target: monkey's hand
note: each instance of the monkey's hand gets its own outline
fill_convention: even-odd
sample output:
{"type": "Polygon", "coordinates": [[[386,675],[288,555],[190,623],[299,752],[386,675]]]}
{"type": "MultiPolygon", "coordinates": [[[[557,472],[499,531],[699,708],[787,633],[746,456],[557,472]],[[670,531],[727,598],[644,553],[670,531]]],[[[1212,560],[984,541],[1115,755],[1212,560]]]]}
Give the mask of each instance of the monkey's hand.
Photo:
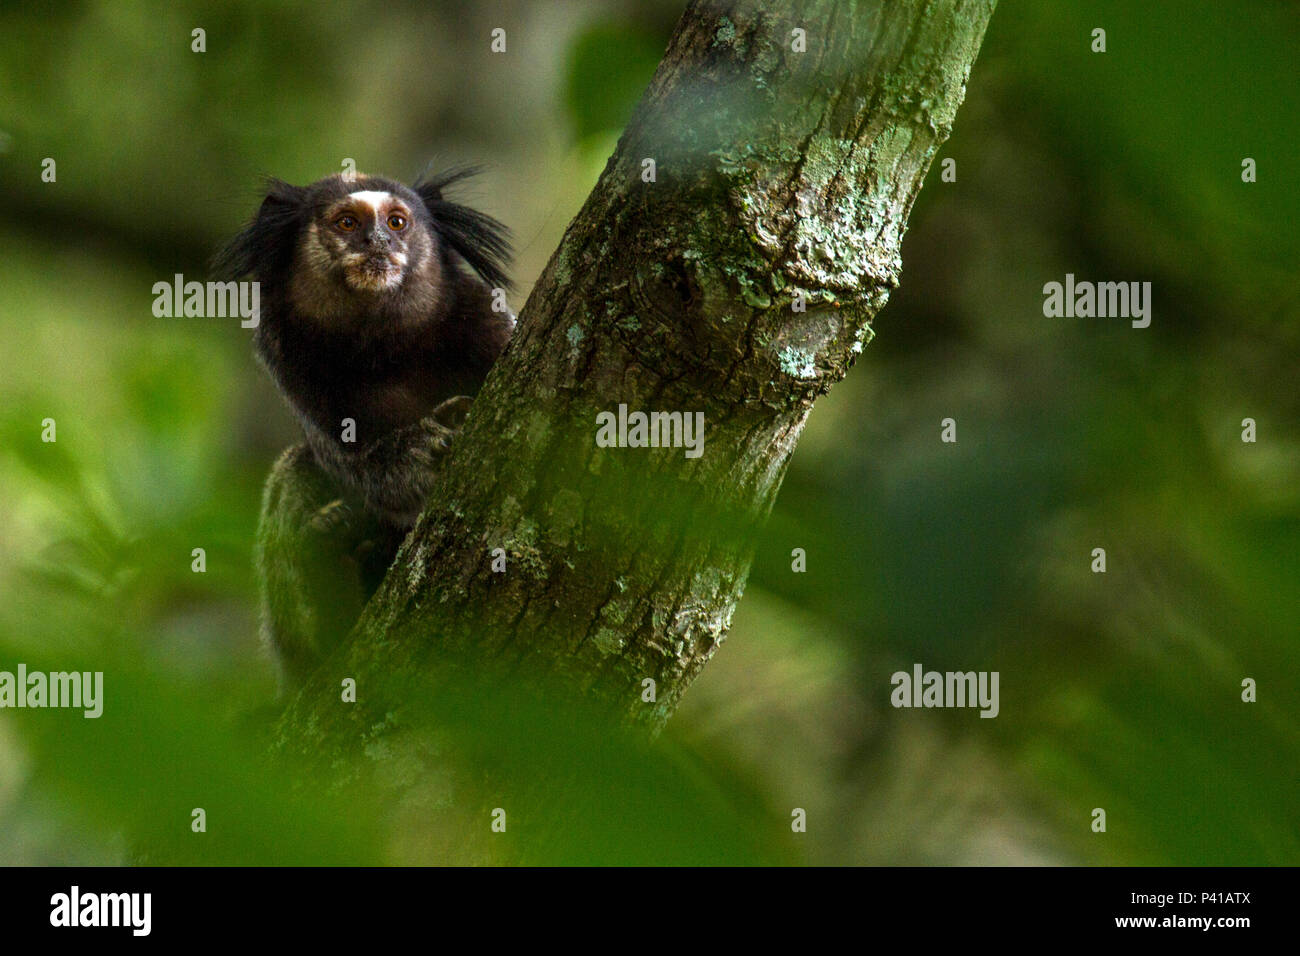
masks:
{"type": "Polygon", "coordinates": [[[390,526],[409,529],[422,510],[439,468],[472,403],[468,396],[457,396],[442,403],[419,421],[395,430],[357,451],[348,451],[321,436],[313,444],[320,461],[343,486],[354,490],[361,497],[366,512],[390,526]]]}
{"type": "Polygon", "coordinates": [[[405,454],[426,473],[431,474],[448,453],[468,410],[469,399],[462,395],[441,404],[427,416],[408,428],[398,430],[366,449],[365,454],[373,468],[389,468],[405,454]]]}
{"type": "Polygon", "coordinates": [[[328,537],[336,537],[353,523],[353,509],[341,498],[337,498],[319,508],[311,514],[306,523],[307,530],[328,537]]]}
{"type": "Polygon", "coordinates": [[[470,396],[460,395],[446,400],[432,410],[429,417],[434,419],[455,431],[459,431],[463,424],[474,401],[470,396]]]}

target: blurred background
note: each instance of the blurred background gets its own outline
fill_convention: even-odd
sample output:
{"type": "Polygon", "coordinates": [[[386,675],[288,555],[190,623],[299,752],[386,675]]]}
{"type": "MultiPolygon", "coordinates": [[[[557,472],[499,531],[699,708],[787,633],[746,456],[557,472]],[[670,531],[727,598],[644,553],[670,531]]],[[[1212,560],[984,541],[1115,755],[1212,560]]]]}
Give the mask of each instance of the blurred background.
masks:
{"type": "MultiPolygon", "coordinates": [[[[730,635],[653,751],[610,755],[590,771],[593,822],[546,860],[920,864],[1299,864],[1300,390],[1300,197],[1295,122],[1300,10],[1283,0],[1040,3],[1004,2],[995,14],[952,137],[934,164],[903,247],[903,285],[875,323],[877,336],[848,378],[818,404],[795,456],[730,635]],[[1001,715],[986,721],[973,710],[893,710],[889,675],[919,662],[928,669],[1000,671],[1001,715]],[[1044,319],[1042,286],[1070,272],[1080,279],[1153,283],[1153,322],[1142,331],[1119,319],[1044,319]],[[957,419],[958,443],[938,441],[944,417],[957,419]],[[794,807],[808,811],[807,834],[789,832],[794,807]],[[808,572],[791,573],[794,547],[807,549],[808,572]],[[1107,30],[1107,53],[1090,52],[1094,27],[1107,30]],[[1258,703],[1241,702],[1242,679],[1258,682],[1258,703]],[[1242,158],[1257,161],[1258,183],[1242,183],[1242,158]],[[957,182],[940,181],[941,160],[956,159],[957,182]],[[1106,548],[1106,574],[1090,571],[1095,547],[1106,548]],[[1257,422],[1258,442],[1240,441],[1245,417],[1257,422]],[[1091,832],[1096,807],[1107,810],[1107,833],[1091,832]]],[[[203,280],[210,253],[256,209],[260,175],[304,183],[355,166],[409,181],[428,163],[487,162],[488,171],[458,194],[514,228],[519,306],[591,187],[660,57],[683,4],[661,0],[581,2],[119,3],[103,1],[5,7],[0,21],[0,619],[0,669],[105,670],[107,700],[99,721],[64,711],[0,711],[0,864],[113,863],[147,830],[188,835],[192,806],[218,818],[199,849],[175,836],[174,856],[197,862],[402,862],[410,858],[368,814],[291,790],[240,728],[275,692],[272,668],[257,643],[251,551],[262,482],[277,452],[297,439],[293,421],[256,363],[239,320],[154,318],[152,285],[180,273],[203,280]],[[507,53],[488,52],[495,27],[506,29],[507,53]],[[57,421],[57,443],[41,442],[43,419],[57,421]],[[44,158],[55,158],[57,182],[41,182],[44,158]],[[206,30],[206,53],[191,52],[193,29],[206,30]],[[190,569],[195,547],[206,549],[206,572],[190,569]]]]}

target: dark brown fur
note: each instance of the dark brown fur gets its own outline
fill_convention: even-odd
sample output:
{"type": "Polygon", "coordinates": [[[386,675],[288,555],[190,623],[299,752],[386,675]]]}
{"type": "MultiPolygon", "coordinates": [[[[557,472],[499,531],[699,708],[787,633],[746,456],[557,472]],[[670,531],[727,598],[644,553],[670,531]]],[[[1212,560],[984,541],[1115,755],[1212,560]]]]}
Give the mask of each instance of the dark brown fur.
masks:
{"type": "Polygon", "coordinates": [[[268,479],[257,548],[264,634],[290,680],[303,680],[346,632],[424,504],[438,464],[467,409],[514,328],[511,313],[493,310],[493,289],[506,287],[507,233],[495,220],[443,198],[443,188],[469,173],[460,170],[410,187],[380,177],[332,177],[302,188],[272,180],[257,216],[218,257],[217,273],[224,278],[251,277],[260,283],[261,312],[254,348],[304,428],[306,445],[285,452],[268,479]]]}

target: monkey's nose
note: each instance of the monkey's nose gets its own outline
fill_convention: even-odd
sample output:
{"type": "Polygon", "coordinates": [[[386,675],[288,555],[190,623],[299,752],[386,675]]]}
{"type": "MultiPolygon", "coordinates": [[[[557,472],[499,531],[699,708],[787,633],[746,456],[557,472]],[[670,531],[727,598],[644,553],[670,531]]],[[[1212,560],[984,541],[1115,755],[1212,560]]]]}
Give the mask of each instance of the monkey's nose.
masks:
{"type": "Polygon", "coordinates": [[[369,235],[369,244],[383,247],[388,245],[390,238],[389,234],[385,231],[381,229],[377,229],[369,235]]]}

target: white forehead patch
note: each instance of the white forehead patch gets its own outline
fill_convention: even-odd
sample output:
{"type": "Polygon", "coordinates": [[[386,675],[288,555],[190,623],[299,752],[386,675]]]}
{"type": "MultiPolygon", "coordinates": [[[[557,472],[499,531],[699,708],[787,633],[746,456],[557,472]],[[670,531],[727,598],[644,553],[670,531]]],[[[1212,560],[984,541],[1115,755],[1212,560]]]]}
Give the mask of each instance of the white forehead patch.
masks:
{"type": "Polygon", "coordinates": [[[393,197],[386,191],[358,191],[349,194],[350,198],[369,206],[377,219],[383,206],[391,202],[393,197]]]}

